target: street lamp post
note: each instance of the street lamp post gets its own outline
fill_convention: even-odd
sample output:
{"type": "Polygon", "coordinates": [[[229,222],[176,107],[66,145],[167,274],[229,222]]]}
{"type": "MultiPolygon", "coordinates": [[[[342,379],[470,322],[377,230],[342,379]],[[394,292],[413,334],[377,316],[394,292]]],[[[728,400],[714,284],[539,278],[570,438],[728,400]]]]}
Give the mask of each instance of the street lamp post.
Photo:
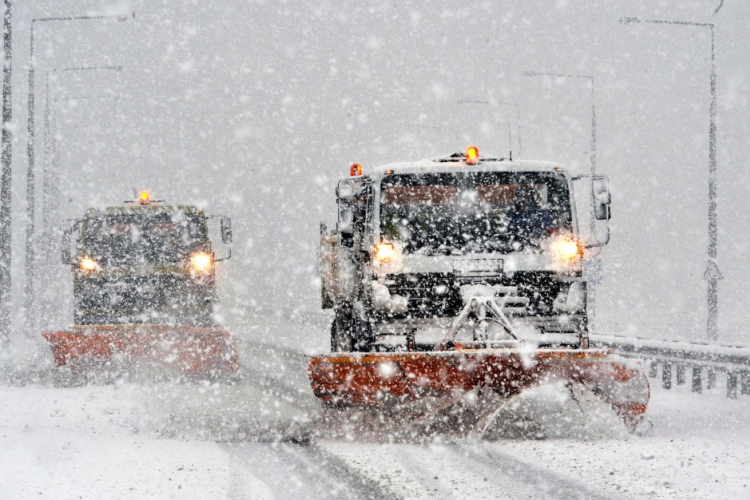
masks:
{"type": "MultiPolygon", "coordinates": [[[[570,79],[582,79],[590,81],[591,89],[591,126],[590,149],[590,175],[596,175],[597,145],[595,95],[595,78],[591,75],[564,74],[558,73],[546,72],[527,71],[523,73],[524,76],[533,77],[545,76],[570,79]]],[[[596,314],[596,285],[601,273],[601,259],[597,257],[592,259],[589,268],[594,276],[590,276],[588,280],[587,306],[589,310],[589,326],[593,331],[596,314]]],[[[589,229],[592,234],[594,234],[595,228],[595,219],[593,216],[593,205],[591,209],[589,229]]]]}
{"type": "Polygon", "coordinates": [[[5,0],[4,5],[5,9],[3,19],[3,46],[4,52],[3,69],[2,100],[2,167],[0,171],[0,345],[7,343],[10,338],[10,309],[11,287],[11,205],[12,151],[12,140],[10,127],[12,119],[11,79],[12,71],[11,0],[5,0]]]}
{"type": "Polygon", "coordinates": [[[709,172],[708,193],[709,197],[708,212],[708,246],[707,250],[708,260],[704,278],[708,283],[707,304],[707,335],[710,340],[718,340],[718,281],[723,279],[718,267],[717,226],[717,208],[716,117],[717,98],[716,90],[715,53],[715,33],[714,24],[665,20],[644,20],[633,17],[624,17],[620,19],[620,24],[652,24],[685,26],[706,28],[710,30],[711,47],[710,68],[710,98],[709,121],[709,172]]]}
{"type": "Polygon", "coordinates": [[[26,187],[27,214],[26,223],[26,229],[24,283],[24,305],[27,327],[31,331],[34,327],[34,300],[35,252],[35,130],[34,122],[35,114],[35,86],[34,31],[37,23],[76,21],[114,20],[121,22],[127,21],[128,16],[122,15],[98,15],[92,16],[38,18],[32,19],[30,33],[30,53],[29,76],[27,154],[28,160],[26,187]]]}

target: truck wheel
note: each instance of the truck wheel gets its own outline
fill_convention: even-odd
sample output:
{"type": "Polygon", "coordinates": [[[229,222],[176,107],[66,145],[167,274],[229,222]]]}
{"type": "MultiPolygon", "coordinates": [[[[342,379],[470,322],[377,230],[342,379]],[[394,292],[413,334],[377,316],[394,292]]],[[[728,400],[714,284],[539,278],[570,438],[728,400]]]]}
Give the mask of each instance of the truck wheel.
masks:
{"type": "Polygon", "coordinates": [[[330,309],[334,307],[334,303],[324,285],[321,289],[321,303],[322,309],[330,309]]]}
{"type": "Polygon", "coordinates": [[[370,323],[371,311],[363,301],[358,301],[355,306],[353,312],[353,334],[356,339],[355,350],[359,352],[367,352],[371,351],[373,341],[372,328],[370,323]]]}
{"type": "Polygon", "coordinates": [[[353,349],[353,325],[351,308],[347,307],[335,309],[335,317],[331,326],[331,352],[351,352],[353,349]]]}
{"type": "Polygon", "coordinates": [[[583,311],[581,322],[579,326],[579,349],[589,349],[590,345],[589,338],[588,319],[588,315],[586,310],[583,311]]]}

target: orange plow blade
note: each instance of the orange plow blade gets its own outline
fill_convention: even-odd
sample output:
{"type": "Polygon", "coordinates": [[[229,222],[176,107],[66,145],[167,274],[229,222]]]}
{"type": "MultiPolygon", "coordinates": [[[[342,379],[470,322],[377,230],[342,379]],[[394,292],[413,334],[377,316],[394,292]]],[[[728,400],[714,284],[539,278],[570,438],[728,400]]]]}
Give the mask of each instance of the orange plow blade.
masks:
{"type": "Polygon", "coordinates": [[[583,385],[611,406],[628,427],[635,428],[641,421],[650,397],[648,379],[633,362],[604,350],[590,350],[538,349],[531,351],[520,349],[459,349],[450,351],[391,353],[334,353],[313,357],[309,364],[308,373],[313,391],[318,398],[329,404],[351,404],[371,406],[406,403],[430,396],[452,399],[475,390],[490,389],[502,396],[509,398],[532,386],[559,380],[566,380],[583,385]]]}
{"type": "Polygon", "coordinates": [[[199,327],[175,325],[91,325],[74,327],[61,331],[46,331],[42,334],[52,347],[54,361],[58,367],[77,363],[92,364],[102,364],[115,361],[127,364],[145,362],[172,368],[187,374],[216,373],[231,375],[239,373],[239,361],[236,346],[232,337],[224,327],[199,327]]]}

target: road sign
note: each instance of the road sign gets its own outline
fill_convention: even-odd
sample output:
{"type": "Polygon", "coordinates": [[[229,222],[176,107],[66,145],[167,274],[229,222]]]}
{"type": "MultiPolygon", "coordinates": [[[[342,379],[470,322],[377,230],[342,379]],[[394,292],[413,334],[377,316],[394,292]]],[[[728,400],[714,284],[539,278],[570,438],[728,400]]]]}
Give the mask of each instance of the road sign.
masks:
{"type": "Polygon", "coordinates": [[[705,272],[704,271],[703,279],[708,281],[712,281],[723,280],[724,278],[717,265],[714,261],[709,261],[708,265],[705,272]]]}

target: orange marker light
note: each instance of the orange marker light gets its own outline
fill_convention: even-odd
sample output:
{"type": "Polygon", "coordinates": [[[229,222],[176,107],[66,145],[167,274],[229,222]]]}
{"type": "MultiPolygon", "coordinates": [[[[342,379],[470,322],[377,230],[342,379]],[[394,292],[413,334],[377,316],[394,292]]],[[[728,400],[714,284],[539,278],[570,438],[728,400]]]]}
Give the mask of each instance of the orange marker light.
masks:
{"type": "Polygon", "coordinates": [[[465,156],[465,161],[467,165],[476,165],[479,161],[479,152],[477,147],[471,146],[467,148],[465,156]]]}
{"type": "Polygon", "coordinates": [[[360,164],[356,163],[351,165],[350,170],[350,176],[361,176],[362,174],[362,167],[360,164]]]}
{"type": "Polygon", "coordinates": [[[144,191],[142,191],[139,195],[139,202],[142,204],[147,204],[150,200],[150,196],[148,192],[144,191]]]}

